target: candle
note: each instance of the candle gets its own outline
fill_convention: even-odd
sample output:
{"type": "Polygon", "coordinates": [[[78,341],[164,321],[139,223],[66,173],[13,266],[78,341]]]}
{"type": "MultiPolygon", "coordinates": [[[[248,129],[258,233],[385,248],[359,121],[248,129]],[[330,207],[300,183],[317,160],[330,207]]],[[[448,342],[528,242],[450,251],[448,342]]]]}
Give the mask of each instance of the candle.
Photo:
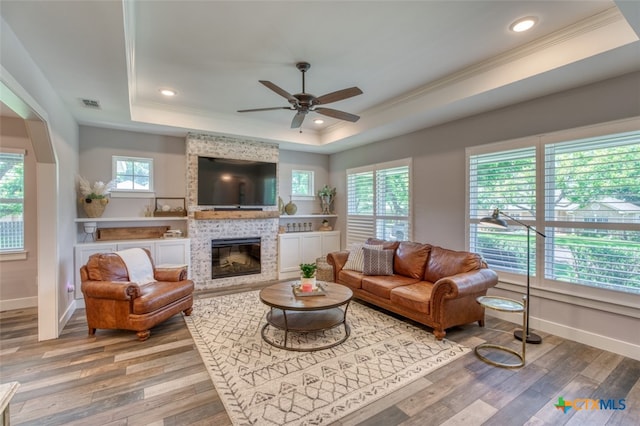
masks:
{"type": "Polygon", "coordinates": [[[303,283],[301,286],[301,291],[304,292],[309,292],[313,291],[313,285],[310,283],[303,283]]]}

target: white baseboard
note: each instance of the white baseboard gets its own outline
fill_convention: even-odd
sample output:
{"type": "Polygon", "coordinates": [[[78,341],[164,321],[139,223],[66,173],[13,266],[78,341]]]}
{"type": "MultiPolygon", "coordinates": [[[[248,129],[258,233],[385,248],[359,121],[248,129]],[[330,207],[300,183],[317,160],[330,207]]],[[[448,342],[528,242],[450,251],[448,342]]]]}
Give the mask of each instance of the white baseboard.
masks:
{"type": "Polygon", "coordinates": [[[21,309],[35,307],[39,306],[37,304],[38,300],[37,295],[33,297],[22,298],[16,299],[4,300],[0,300],[0,311],[21,309]]]}
{"type": "MultiPolygon", "coordinates": [[[[583,330],[570,327],[561,324],[539,319],[534,317],[530,317],[530,328],[536,330],[552,334],[563,338],[622,355],[640,361],[640,346],[583,330]]],[[[507,313],[491,310],[485,310],[486,315],[495,317],[519,325],[522,329],[522,317],[518,315],[517,317],[511,313],[507,313]]]]}
{"type": "Polygon", "coordinates": [[[61,332],[64,328],[76,309],[76,301],[75,299],[68,305],[67,309],[59,320],[59,324],[58,329],[61,332]]]}

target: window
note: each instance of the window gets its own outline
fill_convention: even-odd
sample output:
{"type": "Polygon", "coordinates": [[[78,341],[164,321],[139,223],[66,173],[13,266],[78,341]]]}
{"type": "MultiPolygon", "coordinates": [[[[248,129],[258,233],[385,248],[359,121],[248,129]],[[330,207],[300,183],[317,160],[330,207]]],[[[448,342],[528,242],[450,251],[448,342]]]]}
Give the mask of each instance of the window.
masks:
{"type": "Polygon", "coordinates": [[[24,250],[24,161],[25,151],[3,148],[0,152],[0,252],[15,252],[24,250]]]}
{"type": "Polygon", "coordinates": [[[115,186],[112,192],[144,192],[148,193],[153,192],[153,159],[132,157],[112,156],[112,170],[113,178],[115,182],[115,186]]]}
{"type": "Polygon", "coordinates": [[[299,199],[310,199],[315,198],[314,189],[314,172],[307,170],[292,170],[292,187],[291,192],[292,198],[299,199]]]}
{"type": "MultiPolygon", "coordinates": [[[[510,216],[530,225],[535,225],[536,211],[536,151],[534,146],[525,148],[471,156],[469,160],[470,191],[469,198],[472,219],[478,221],[482,218],[490,215],[494,208],[498,208],[510,216]]],[[[513,273],[526,274],[527,233],[526,228],[519,226],[510,227],[508,232],[480,226],[471,226],[471,249],[481,254],[492,267],[513,273]]],[[[531,249],[531,275],[535,277],[535,250],[531,249]]]]}
{"type": "Polygon", "coordinates": [[[546,234],[546,239],[531,237],[531,261],[533,276],[536,266],[544,269],[544,277],[538,277],[538,284],[558,287],[565,283],[597,289],[603,289],[640,294],[640,130],[585,138],[551,141],[559,138],[556,134],[542,137],[535,141],[520,142],[521,146],[510,149],[486,147],[468,150],[469,190],[468,204],[469,218],[469,248],[482,254],[490,265],[506,277],[510,274],[526,274],[526,228],[512,222],[506,233],[479,226],[479,220],[497,208],[546,234]]]}
{"type": "Polygon", "coordinates": [[[347,244],[361,242],[370,237],[374,237],[387,240],[411,240],[411,202],[410,198],[411,190],[411,158],[392,162],[368,166],[347,170],[347,244]]]}

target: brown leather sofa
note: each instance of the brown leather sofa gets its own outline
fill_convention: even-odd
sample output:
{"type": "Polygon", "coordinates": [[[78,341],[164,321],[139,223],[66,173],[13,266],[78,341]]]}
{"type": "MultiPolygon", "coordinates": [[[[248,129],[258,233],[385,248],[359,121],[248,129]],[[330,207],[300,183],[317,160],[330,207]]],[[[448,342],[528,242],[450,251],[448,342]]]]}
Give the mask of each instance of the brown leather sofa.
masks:
{"type": "Polygon", "coordinates": [[[349,256],[349,251],[332,252],[327,255],[327,262],[333,266],[335,282],[350,287],[355,297],[406,317],[433,328],[433,332],[438,340],[444,339],[447,328],[477,321],[480,326],[484,326],[484,308],[475,301],[477,297],[485,295],[488,289],[496,285],[498,281],[497,274],[489,268],[480,255],[474,253],[451,250],[435,246],[413,242],[385,242],[378,240],[368,240],[368,244],[382,244],[384,249],[393,250],[393,275],[366,275],[362,272],[343,268],[349,256]]]}
{"type": "MultiPolygon", "coordinates": [[[[87,264],[81,267],[81,288],[84,296],[89,334],[94,336],[96,329],[122,329],[136,331],[140,341],[148,339],[152,327],[181,312],[188,316],[192,313],[194,283],[186,278],[187,274],[186,268],[154,268],[154,277],[157,281],[141,285],[129,281],[128,271],[122,259],[116,253],[103,253],[90,256],[87,264]]],[[[153,264],[149,251],[145,249],[151,260],[153,264]]]]}

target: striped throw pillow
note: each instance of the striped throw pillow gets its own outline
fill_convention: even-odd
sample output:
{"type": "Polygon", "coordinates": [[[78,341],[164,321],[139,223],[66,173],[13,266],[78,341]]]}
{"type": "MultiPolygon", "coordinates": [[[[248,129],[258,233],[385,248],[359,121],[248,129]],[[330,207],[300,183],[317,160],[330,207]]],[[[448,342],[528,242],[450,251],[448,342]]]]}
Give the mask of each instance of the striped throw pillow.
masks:
{"type": "Polygon", "coordinates": [[[363,272],[364,264],[364,254],[363,250],[365,247],[372,250],[382,250],[384,246],[380,245],[369,245],[360,243],[356,243],[351,246],[349,250],[349,255],[347,261],[342,269],[349,270],[353,270],[359,272],[363,272]]]}
{"type": "Polygon", "coordinates": [[[363,275],[393,275],[393,266],[394,250],[385,249],[383,250],[373,250],[363,247],[364,259],[363,275]]]}

